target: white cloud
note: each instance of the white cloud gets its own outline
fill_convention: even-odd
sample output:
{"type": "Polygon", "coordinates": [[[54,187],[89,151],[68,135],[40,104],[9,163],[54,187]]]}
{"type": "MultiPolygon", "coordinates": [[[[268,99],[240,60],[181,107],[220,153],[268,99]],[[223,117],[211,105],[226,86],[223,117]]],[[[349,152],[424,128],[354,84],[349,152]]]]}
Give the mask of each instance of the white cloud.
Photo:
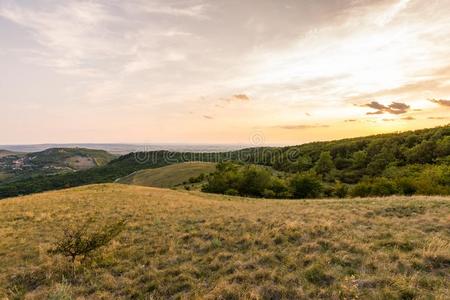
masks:
{"type": "Polygon", "coordinates": [[[370,3],[363,7],[356,7],[346,11],[346,15],[330,21],[328,25],[314,30],[301,37],[289,47],[275,51],[271,49],[259,48],[249,55],[242,62],[243,67],[239,76],[231,80],[229,84],[244,90],[251,89],[258,97],[270,100],[276,99],[283,103],[294,103],[303,102],[322,110],[322,103],[344,105],[343,100],[355,96],[399,87],[420,80],[420,76],[426,75],[432,78],[431,70],[450,65],[450,58],[441,54],[449,50],[450,23],[447,14],[442,12],[437,13],[437,6],[418,1],[411,5],[410,1],[398,1],[394,6],[383,3],[379,5],[370,3]],[[382,20],[383,27],[373,20],[382,20]]]}
{"type": "Polygon", "coordinates": [[[411,1],[412,0],[400,0],[390,8],[383,14],[377,19],[376,23],[381,26],[384,26],[388,24],[403,10],[404,10],[411,1]]]}
{"type": "Polygon", "coordinates": [[[142,5],[143,11],[149,13],[160,14],[164,14],[174,16],[179,16],[196,18],[201,19],[209,19],[205,14],[206,9],[207,5],[203,4],[199,4],[191,6],[180,8],[172,6],[168,6],[164,4],[160,3],[156,4],[148,3],[142,5]]]}
{"type": "Polygon", "coordinates": [[[0,5],[0,16],[5,18],[27,29],[30,34],[40,47],[30,51],[28,59],[56,69],[64,73],[77,73],[87,75],[91,75],[96,67],[97,61],[106,57],[117,57],[123,49],[115,47],[111,40],[113,34],[103,27],[107,23],[118,22],[119,20],[108,13],[107,8],[98,3],[90,2],[67,2],[58,4],[54,7],[45,10],[33,9],[10,3],[0,5]]]}
{"type": "Polygon", "coordinates": [[[133,10],[127,10],[130,15],[126,15],[121,6],[108,6],[100,2],[66,1],[44,9],[21,6],[12,2],[0,3],[0,16],[26,29],[40,48],[31,49],[25,59],[29,61],[54,68],[59,72],[66,74],[75,74],[87,76],[107,76],[112,72],[123,72],[130,73],[150,69],[168,62],[185,60],[186,56],[180,49],[172,49],[180,39],[194,39],[193,35],[185,30],[180,30],[171,25],[164,26],[147,19],[140,19],[138,14],[142,11],[166,14],[183,16],[202,17],[205,5],[197,5],[181,8],[167,6],[151,5],[147,2],[136,2],[141,6],[135,6],[133,10]]]}
{"type": "MultiPolygon", "coordinates": [[[[241,93],[251,95],[252,101],[231,104],[212,112],[218,125],[255,126],[262,124],[301,124],[305,112],[312,113],[307,122],[327,124],[324,120],[342,118],[353,119],[366,113],[354,105],[364,94],[374,98],[360,101],[377,101],[381,103],[402,102],[412,104],[427,98],[448,99],[450,73],[434,74],[435,70],[448,68],[450,64],[450,5],[444,1],[395,0],[364,1],[293,1],[288,9],[270,0],[237,1],[169,0],[24,1],[0,0],[0,19],[10,21],[2,33],[0,61],[11,58],[10,65],[30,71],[26,79],[18,78],[10,81],[20,85],[46,81],[38,76],[48,76],[48,91],[33,95],[33,99],[51,99],[44,103],[61,104],[55,98],[70,99],[73,109],[62,110],[59,114],[80,113],[83,106],[100,113],[116,109],[116,115],[122,115],[126,109],[138,111],[144,118],[151,114],[153,122],[163,124],[175,114],[178,122],[183,111],[196,111],[198,116],[210,114],[209,109],[215,108],[222,98],[241,93]],[[66,83],[57,87],[55,81],[66,83]],[[428,87],[423,81],[433,82],[428,87]],[[159,113],[153,115],[156,106],[159,113]],[[206,100],[198,100],[203,95],[206,100]]],[[[9,93],[0,90],[0,98],[11,99],[11,94],[23,100],[28,97],[10,89],[9,93]]]]}

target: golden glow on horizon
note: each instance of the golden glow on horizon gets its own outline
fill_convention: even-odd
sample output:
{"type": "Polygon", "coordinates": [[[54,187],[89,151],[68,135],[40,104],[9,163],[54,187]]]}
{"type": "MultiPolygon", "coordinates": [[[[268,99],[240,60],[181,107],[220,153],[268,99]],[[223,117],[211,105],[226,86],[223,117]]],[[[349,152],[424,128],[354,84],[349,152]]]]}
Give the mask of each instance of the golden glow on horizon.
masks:
{"type": "Polygon", "coordinates": [[[262,132],[267,143],[297,143],[439,126],[450,123],[450,106],[445,103],[450,97],[450,2],[435,0],[357,1],[345,0],[335,4],[325,1],[295,1],[284,4],[267,0],[219,3],[201,0],[184,2],[157,0],[148,1],[134,0],[112,4],[101,1],[78,1],[17,3],[13,1],[0,0],[0,63],[6,71],[0,91],[0,105],[7,113],[0,120],[0,126],[8,129],[0,134],[0,144],[64,142],[130,142],[247,143],[254,132],[262,132]]]}

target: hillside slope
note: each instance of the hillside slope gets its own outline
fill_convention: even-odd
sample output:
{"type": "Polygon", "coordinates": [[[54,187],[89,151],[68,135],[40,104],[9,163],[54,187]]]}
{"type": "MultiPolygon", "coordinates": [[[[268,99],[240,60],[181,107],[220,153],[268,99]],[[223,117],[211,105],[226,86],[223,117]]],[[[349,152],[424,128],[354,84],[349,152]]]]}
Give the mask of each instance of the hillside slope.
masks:
{"type": "MultiPolygon", "coordinates": [[[[15,196],[50,190],[96,183],[113,182],[118,179],[140,170],[160,167],[175,163],[191,161],[220,162],[226,160],[232,160],[250,164],[265,165],[286,173],[316,172],[326,184],[343,183],[349,185],[355,185],[363,181],[371,181],[381,177],[382,181],[388,181],[392,182],[398,179],[404,179],[403,185],[408,187],[410,182],[421,181],[423,177],[429,181],[419,185],[431,187],[438,182],[438,188],[427,190],[425,194],[443,194],[450,184],[450,177],[445,175],[450,167],[450,125],[434,128],[333,141],[309,143],[302,145],[279,148],[275,147],[260,147],[220,153],[183,153],[164,151],[158,151],[131,153],[120,157],[103,166],[77,172],[52,176],[42,176],[29,178],[8,184],[0,184],[0,198],[15,196]]],[[[405,188],[409,194],[410,188],[405,188]]]]}
{"type": "Polygon", "coordinates": [[[397,197],[378,199],[291,201],[256,200],[107,183],[4,200],[0,203],[0,297],[66,299],[70,298],[107,299],[149,298],[270,299],[340,298],[345,299],[446,299],[450,292],[450,235],[449,231],[450,199],[441,197],[397,197]],[[78,266],[73,272],[66,259],[49,255],[47,251],[62,235],[68,224],[79,225],[91,218],[99,225],[123,218],[129,219],[126,230],[82,268],[78,266]]]}
{"type": "Polygon", "coordinates": [[[116,157],[103,150],[97,150],[77,148],[52,148],[43,151],[23,154],[13,153],[0,157],[0,172],[9,175],[9,181],[15,181],[41,175],[57,174],[83,170],[105,165],[116,157]]]}
{"type": "Polygon", "coordinates": [[[14,155],[18,155],[20,153],[10,151],[8,150],[1,150],[0,148],[0,158],[2,158],[8,156],[14,155]]]}
{"type": "Polygon", "coordinates": [[[201,175],[211,173],[215,171],[215,164],[211,163],[197,162],[190,162],[186,163],[180,163],[158,168],[138,171],[120,179],[116,182],[120,183],[154,187],[163,187],[168,188],[177,186],[189,181],[190,178],[196,177],[201,175]]]}

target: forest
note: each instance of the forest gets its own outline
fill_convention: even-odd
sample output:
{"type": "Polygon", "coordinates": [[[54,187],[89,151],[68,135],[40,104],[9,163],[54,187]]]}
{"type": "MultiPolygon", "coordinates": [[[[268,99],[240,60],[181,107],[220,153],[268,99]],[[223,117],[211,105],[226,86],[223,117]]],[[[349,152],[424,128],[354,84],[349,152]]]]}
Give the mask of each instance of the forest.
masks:
{"type": "Polygon", "coordinates": [[[421,194],[426,195],[439,195],[450,194],[450,125],[435,128],[324,142],[317,142],[283,148],[271,147],[250,148],[236,151],[217,153],[187,153],[163,151],[132,153],[120,157],[103,166],[66,174],[47,176],[40,176],[0,185],[0,198],[8,197],[89,184],[111,182],[139,170],[159,167],[179,162],[200,161],[220,163],[215,173],[209,176],[203,190],[209,192],[258,197],[283,198],[295,198],[384,196],[396,194],[407,195],[421,194]]]}

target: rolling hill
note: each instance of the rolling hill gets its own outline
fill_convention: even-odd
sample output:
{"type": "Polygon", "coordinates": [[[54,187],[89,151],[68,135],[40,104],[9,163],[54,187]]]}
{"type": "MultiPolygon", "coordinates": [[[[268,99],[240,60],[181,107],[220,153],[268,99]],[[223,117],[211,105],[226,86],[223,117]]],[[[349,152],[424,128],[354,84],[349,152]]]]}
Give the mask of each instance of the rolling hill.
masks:
{"type": "Polygon", "coordinates": [[[215,163],[199,162],[188,162],[186,163],[182,163],[174,164],[163,167],[138,171],[122,178],[117,181],[119,183],[155,187],[169,188],[178,186],[189,181],[190,178],[198,177],[202,174],[208,174],[215,171],[215,163]]]}
{"type": "Polygon", "coordinates": [[[332,141],[310,143],[296,146],[282,147],[263,147],[244,149],[236,151],[212,153],[187,153],[164,151],[156,151],[131,153],[113,160],[106,165],[76,172],[28,178],[9,183],[0,182],[0,198],[9,197],[88,184],[111,182],[140,170],[162,167],[175,163],[192,161],[219,162],[230,160],[242,163],[263,165],[288,174],[307,173],[316,172],[324,184],[330,186],[329,192],[334,196],[339,183],[348,188],[357,188],[359,196],[369,196],[387,194],[417,194],[436,195],[449,193],[450,179],[449,175],[450,161],[450,125],[433,128],[332,141]],[[386,186],[394,182],[396,186],[386,186]]]}
{"type": "Polygon", "coordinates": [[[384,299],[448,299],[450,284],[450,237],[449,233],[450,197],[397,197],[342,200],[311,200],[299,201],[261,200],[116,184],[101,184],[8,199],[0,202],[0,298],[19,299],[23,298],[44,299],[130,299],[384,299]],[[64,229],[70,225],[80,226],[87,220],[93,220],[94,226],[106,224],[122,218],[129,220],[125,230],[107,246],[82,265],[77,264],[74,270],[66,258],[51,255],[47,252],[63,235],[64,229]]]}
{"type": "Polygon", "coordinates": [[[83,170],[105,165],[116,157],[105,151],[79,148],[52,148],[40,152],[26,153],[0,152],[6,154],[0,158],[0,173],[7,175],[8,182],[20,180],[41,175],[58,174],[83,170]]]}
{"type": "Polygon", "coordinates": [[[2,158],[8,156],[15,155],[19,155],[19,153],[7,150],[1,150],[0,148],[0,158],[2,158]]]}

